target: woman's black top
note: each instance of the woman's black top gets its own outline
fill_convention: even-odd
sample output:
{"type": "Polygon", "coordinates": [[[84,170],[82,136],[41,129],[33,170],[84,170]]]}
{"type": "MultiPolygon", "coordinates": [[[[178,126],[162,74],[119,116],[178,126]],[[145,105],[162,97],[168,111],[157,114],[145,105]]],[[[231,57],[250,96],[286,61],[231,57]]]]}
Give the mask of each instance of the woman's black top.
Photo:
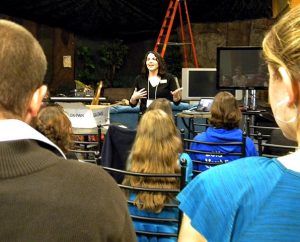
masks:
{"type": "MultiPolygon", "coordinates": [[[[172,102],[173,102],[173,96],[170,91],[175,91],[178,87],[176,81],[173,75],[169,73],[167,73],[163,75],[162,74],[160,82],[157,86],[153,87],[150,83],[148,85],[148,75],[139,75],[135,78],[135,82],[134,86],[137,90],[137,91],[143,88],[147,91],[147,98],[141,100],[140,106],[140,110],[143,114],[146,110],[147,108],[147,99],[153,100],[159,98],[165,98],[172,102]],[[149,85],[149,89],[148,91],[148,87],[149,85]]],[[[138,101],[135,105],[129,102],[129,103],[131,107],[135,107],[138,103],[138,101]]],[[[178,102],[174,102],[175,105],[178,105],[180,103],[180,99],[178,102]]]]}

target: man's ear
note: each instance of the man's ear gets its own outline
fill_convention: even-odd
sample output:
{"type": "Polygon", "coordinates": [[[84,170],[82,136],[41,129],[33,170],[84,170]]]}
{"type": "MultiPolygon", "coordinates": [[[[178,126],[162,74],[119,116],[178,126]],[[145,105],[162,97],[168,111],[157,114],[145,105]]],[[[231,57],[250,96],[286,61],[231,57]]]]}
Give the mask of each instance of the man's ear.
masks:
{"type": "Polygon", "coordinates": [[[30,101],[26,115],[24,120],[26,123],[30,123],[33,117],[36,117],[38,113],[42,103],[43,99],[45,96],[47,92],[47,87],[46,85],[42,85],[42,86],[35,90],[35,91],[30,101]]]}
{"type": "Polygon", "coordinates": [[[278,71],[279,71],[280,74],[285,87],[286,91],[288,95],[288,104],[291,105],[296,104],[295,102],[297,101],[298,95],[298,87],[297,83],[294,82],[291,78],[287,70],[283,67],[279,67],[278,71]]]}

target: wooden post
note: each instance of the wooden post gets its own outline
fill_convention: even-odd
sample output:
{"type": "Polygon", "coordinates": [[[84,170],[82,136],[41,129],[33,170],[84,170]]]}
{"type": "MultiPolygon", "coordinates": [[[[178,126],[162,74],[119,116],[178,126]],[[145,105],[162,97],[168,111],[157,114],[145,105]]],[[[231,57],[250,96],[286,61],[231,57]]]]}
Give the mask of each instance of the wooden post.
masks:
{"type": "Polygon", "coordinates": [[[53,79],[49,90],[58,90],[61,92],[66,92],[63,94],[68,94],[73,89],[75,89],[74,74],[74,34],[62,29],[56,28],[54,29],[53,44],[53,79]]]}

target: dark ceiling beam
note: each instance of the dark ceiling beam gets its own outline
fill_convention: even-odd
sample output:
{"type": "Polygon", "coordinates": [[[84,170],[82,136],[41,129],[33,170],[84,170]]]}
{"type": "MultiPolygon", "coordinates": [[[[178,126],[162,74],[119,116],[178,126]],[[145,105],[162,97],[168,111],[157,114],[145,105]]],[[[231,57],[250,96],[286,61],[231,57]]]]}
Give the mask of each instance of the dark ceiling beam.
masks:
{"type": "MultiPolygon", "coordinates": [[[[0,9],[0,13],[30,20],[55,27],[60,27],[78,34],[90,37],[103,36],[125,37],[127,36],[152,35],[158,33],[160,28],[168,6],[169,0],[1,0],[0,9]]],[[[272,18],[272,0],[186,0],[188,6],[191,23],[226,22],[238,20],[245,20],[261,18],[272,18]]]]}
{"type": "Polygon", "coordinates": [[[154,15],[150,15],[146,12],[148,12],[147,9],[143,11],[140,9],[129,3],[128,1],[124,0],[119,0],[117,1],[122,2],[123,5],[129,9],[133,10],[133,12],[137,13],[139,15],[143,18],[144,18],[144,21],[150,21],[157,22],[157,19],[152,16],[154,15]]]}

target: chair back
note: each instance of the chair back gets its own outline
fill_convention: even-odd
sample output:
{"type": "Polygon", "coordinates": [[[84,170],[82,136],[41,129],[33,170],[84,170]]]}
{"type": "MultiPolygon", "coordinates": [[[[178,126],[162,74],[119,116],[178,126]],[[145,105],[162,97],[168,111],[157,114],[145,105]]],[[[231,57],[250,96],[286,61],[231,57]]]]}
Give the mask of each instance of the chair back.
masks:
{"type": "Polygon", "coordinates": [[[191,156],[193,163],[194,168],[193,170],[194,176],[206,170],[211,167],[223,164],[233,160],[241,158],[246,156],[246,133],[243,133],[242,138],[241,136],[241,141],[227,142],[216,142],[198,141],[191,139],[184,139],[184,148],[185,152],[191,156]],[[198,148],[196,149],[192,149],[191,146],[192,144],[198,148]]]}
{"type": "MultiPolygon", "coordinates": [[[[245,129],[246,135],[255,141],[257,140],[258,133],[260,133],[263,140],[267,140],[270,139],[271,134],[273,130],[279,130],[281,129],[277,126],[269,126],[255,125],[251,124],[251,119],[248,117],[246,120],[246,124],[245,129]]],[[[256,141],[255,143],[257,143],[256,141]]]]}
{"type": "Polygon", "coordinates": [[[75,133],[73,136],[73,147],[69,151],[67,154],[72,154],[76,156],[78,160],[82,161],[96,164],[97,160],[98,155],[99,156],[101,148],[101,128],[99,125],[96,132],[85,132],[75,133]]]}
{"type": "Polygon", "coordinates": [[[205,132],[208,127],[212,127],[212,125],[207,123],[207,121],[204,123],[199,123],[194,121],[196,120],[193,120],[192,125],[193,136],[194,136],[200,133],[205,132]]]}
{"type": "MultiPolygon", "coordinates": [[[[126,166],[126,162],[134,141],[136,134],[136,130],[132,130],[121,126],[115,125],[110,125],[106,133],[101,151],[101,158],[98,162],[98,164],[106,167],[117,168],[115,169],[125,170],[126,166]]],[[[113,176],[118,183],[123,180],[123,174],[114,174],[113,176]]]]}
{"type": "Polygon", "coordinates": [[[286,155],[291,152],[294,152],[297,148],[297,142],[286,139],[280,129],[275,129],[277,130],[273,130],[271,134],[269,139],[265,142],[264,137],[260,132],[257,133],[258,149],[259,155],[262,156],[272,158],[286,155]]]}
{"type": "Polygon", "coordinates": [[[282,156],[294,151],[297,147],[297,142],[289,140],[284,136],[281,130],[278,126],[271,126],[251,125],[250,119],[246,119],[246,132],[249,137],[251,137],[254,142],[257,146],[259,155],[262,156],[271,158],[276,157],[282,156]]]}
{"type": "Polygon", "coordinates": [[[158,181],[163,178],[172,178],[180,180],[180,186],[176,189],[171,189],[161,188],[160,186],[148,188],[125,185],[120,180],[118,183],[119,187],[127,194],[127,200],[130,213],[136,232],[139,241],[160,241],[160,239],[169,239],[166,241],[177,241],[179,229],[181,222],[182,215],[178,207],[178,203],[175,198],[176,196],[185,185],[185,161],[181,161],[181,170],[179,174],[144,173],[131,172],[125,170],[102,166],[104,170],[111,174],[113,177],[118,176],[133,176],[150,179],[157,179],[158,181]],[[159,213],[152,212],[148,211],[140,210],[134,205],[134,201],[136,194],[145,192],[167,194],[175,197],[168,204],[165,204],[163,210],[159,213]]]}

